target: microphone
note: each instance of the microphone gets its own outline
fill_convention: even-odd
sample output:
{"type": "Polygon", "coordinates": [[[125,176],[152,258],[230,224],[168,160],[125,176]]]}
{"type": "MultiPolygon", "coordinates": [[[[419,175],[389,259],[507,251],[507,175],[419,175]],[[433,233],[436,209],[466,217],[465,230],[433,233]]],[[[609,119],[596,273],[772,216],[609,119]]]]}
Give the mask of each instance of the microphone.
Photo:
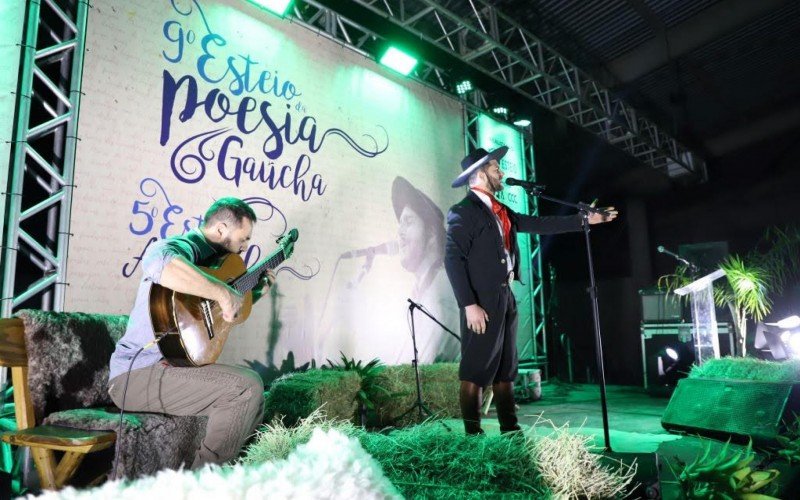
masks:
{"type": "Polygon", "coordinates": [[[542,184],[538,184],[530,181],[526,181],[518,179],[512,178],[505,179],[505,184],[509,186],[519,186],[525,189],[544,190],[546,186],[542,184]]]}
{"type": "Polygon", "coordinates": [[[667,249],[663,246],[659,245],[656,250],[660,253],[663,253],[669,255],[685,265],[690,269],[694,270],[697,269],[695,265],[677,254],[667,249]]]}
{"type": "Polygon", "coordinates": [[[364,257],[373,257],[377,255],[395,255],[399,253],[399,243],[395,240],[391,240],[378,245],[368,247],[343,253],[339,258],[346,259],[364,257]]]}

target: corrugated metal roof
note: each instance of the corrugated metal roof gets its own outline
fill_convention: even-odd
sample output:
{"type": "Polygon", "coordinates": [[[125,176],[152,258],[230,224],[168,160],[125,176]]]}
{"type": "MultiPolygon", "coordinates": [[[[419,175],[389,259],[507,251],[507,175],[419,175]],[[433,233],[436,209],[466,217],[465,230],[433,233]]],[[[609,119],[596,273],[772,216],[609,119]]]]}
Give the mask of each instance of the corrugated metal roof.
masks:
{"type": "MultiPolygon", "coordinates": [[[[653,37],[653,31],[646,21],[637,14],[626,0],[538,0],[536,3],[544,16],[556,22],[569,32],[564,36],[575,36],[582,43],[587,45],[604,59],[612,58],[623,53],[653,37]]],[[[545,40],[551,43],[560,43],[560,40],[545,40]]]]}
{"type": "Polygon", "coordinates": [[[749,117],[797,97],[800,87],[800,48],[800,6],[795,2],[791,2],[706,45],[701,47],[678,59],[676,63],[660,68],[635,82],[635,87],[661,109],[670,109],[670,95],[681,90],[692,103],[687,109],[696,131],[699,135],[708,135],[723,127],[727,128],[745,122],[749,117]],[[680,74],[680,85],[676,76],[680,74]]]}
{"type": "Polygon", "coordinates": [[[671,28],[692,17],[712,5],[719,2],[721,0],[643,0],[655,14],[656,13],[662,22],[667,28],[671,28]]]}

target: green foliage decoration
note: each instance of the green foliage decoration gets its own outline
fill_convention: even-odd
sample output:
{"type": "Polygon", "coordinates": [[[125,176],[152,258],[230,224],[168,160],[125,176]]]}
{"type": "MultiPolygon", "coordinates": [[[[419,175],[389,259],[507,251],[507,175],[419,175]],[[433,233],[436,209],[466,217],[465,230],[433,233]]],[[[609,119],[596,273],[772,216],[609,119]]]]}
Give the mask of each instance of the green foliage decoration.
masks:
{"type": "Polygon", "coordinates": [[[356,394],[356,400],[358,404],[359,417],[362,426],[367,425],[370,414],[374,415],[377,407],[373,399],[377,396],[381,396],[391,398],[392,394],[384,387],[380,383],[379,375],[385,371],[386,367],[378,358],[375,358],[365,364],[361,361],[357,361],[353,358],[349,359],[340,351],[340,360],[337,364],[330,360],[326,360],[330,368],[347,371],[352,371],[357,373],[361,380],[360,388],[356,394]]]}
{"type": "Polygon", "coordinates": [[[743,451],[729,452],[730,442],[726,443],[716,455],[712,453],[712,442],[705,443],[703,454],[687,465],[679,472],[678,477],[684,497],[690,499],[727,500],[739,499],[744,500],[766,500],[776,498],[757,492],[770,484],[780,474],[776,469],[762,470],[755,470],[750,466],[756,456],[752,451],[752,443],[743,451]]]}
{"type": "Polygon", "coordinates": [[[794,423],[787,428],[786,435],[776,437],[781,448],[777,451],[777,455],[791,463],[796,462],[800,462],[800,418],[796,414],[794,423]]]}

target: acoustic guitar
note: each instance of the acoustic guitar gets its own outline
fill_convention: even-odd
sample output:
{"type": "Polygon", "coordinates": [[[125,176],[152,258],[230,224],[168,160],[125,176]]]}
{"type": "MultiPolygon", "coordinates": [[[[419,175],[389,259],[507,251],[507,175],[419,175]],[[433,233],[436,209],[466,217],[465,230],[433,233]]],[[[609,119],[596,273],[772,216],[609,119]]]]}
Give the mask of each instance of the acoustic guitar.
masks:
{"type": "Polygon", "coordinates": [[[163,356],[174,366],[201,366],[214,363],[222,352],[225,343],[233,326],[243,323],[249,316],[253,305],[252,289],[256,287],[261,276],[269,269],[274,269],[291,256],[298,233],[297,229],[292,229],[278,240],[278,249],[248,270],[239,254],[229,254],[215,267],[199,267],[202,271],[226,283],[244,295],[244,301],[233,323],[223,320],[221,306],[215,301],[175,291],[157,284],[152,285],[149,298],[149,310],[151,322],[158,341],[158,346],[163,356]]]}

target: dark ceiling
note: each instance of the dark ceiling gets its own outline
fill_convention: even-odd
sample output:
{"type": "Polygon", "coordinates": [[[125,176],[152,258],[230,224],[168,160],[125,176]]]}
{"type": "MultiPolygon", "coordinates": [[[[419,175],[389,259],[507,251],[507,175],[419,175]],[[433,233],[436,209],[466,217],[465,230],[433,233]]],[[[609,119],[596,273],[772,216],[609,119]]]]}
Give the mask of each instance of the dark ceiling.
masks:
{"type": "MultiPolygon", "coordinates": [[[[493,4],[502,12],[512,17],[549,45],[577,64],[635,107],[645,112],[666,130],[707,159],[717,158],[800,127],[800,1],[794,0],[496,0],[493,4]]],[[[450,9],[463,10],[467,1],[450,1],[450,9]]]]}

